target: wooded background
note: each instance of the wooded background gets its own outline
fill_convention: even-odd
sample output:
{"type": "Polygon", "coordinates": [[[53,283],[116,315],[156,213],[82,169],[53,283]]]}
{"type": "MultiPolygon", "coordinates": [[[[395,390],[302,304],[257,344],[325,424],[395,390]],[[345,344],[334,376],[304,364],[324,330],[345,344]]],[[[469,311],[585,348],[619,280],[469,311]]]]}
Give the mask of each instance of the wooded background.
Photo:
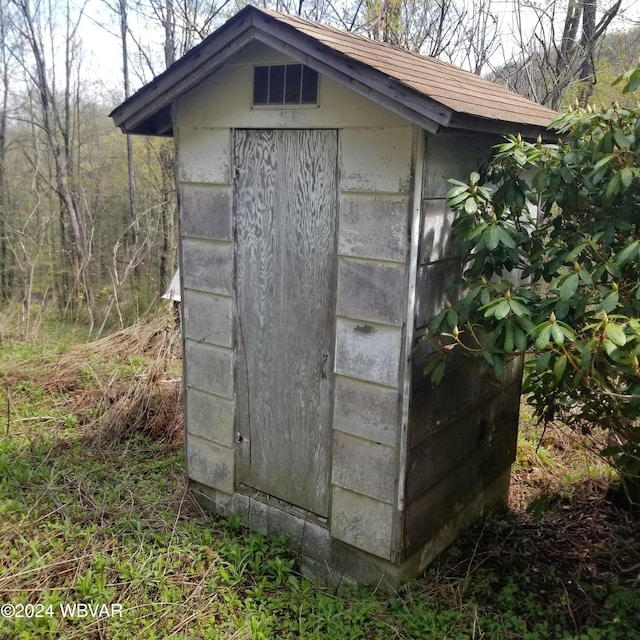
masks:
{"type": "MultiPolygon", "coordinates": [[[[75,5],[69,0],[0,0],[0,305],[20,303],[23,311],[22,332],[28,338],[34,310],[53,307],[62,317],[88,323],[89,333],[98,334],[108,327],[126,324],[145,311],[164,291],[177,264],[177,218],[173,140],[123,136],[106,116],[116,105],[206,37],[246,3],[226,0],[87,0],[75,5]],[[88,65],[87,25],[109,33],[115,49],[104,52],[104,72],[88,65]],[[115,57],[121,61],[119,73],[112,77],[107,70],[115,57]]],[[[309,0],[265,2],[261,4],[439,58],[493,79],[534,100],[557,109],[574,101],[604,103],[624,99],[609,82],[640,59],[640,21],[634,0],[555,0],[543,3],[521,0],[309,0]]]]}

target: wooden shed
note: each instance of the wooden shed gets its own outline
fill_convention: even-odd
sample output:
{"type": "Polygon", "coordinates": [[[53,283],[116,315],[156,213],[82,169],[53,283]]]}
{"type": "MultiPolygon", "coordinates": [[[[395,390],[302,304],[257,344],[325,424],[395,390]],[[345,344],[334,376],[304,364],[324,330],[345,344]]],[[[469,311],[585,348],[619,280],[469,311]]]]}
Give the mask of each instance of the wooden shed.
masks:
{"type": "Polygon", "coordinates": [[[174,137],[178,153],[187,473],[197,497],[217,512],[238,514],[250,527],[289,537],[306,571],[338,579],[397,583],[420,572],[453,539],[460,528],[506,496],[516,441],[521,371],[516,362],[497,386],[477,373],[453,374],[434,390],[423,376],[423,348],[414,349],[427,321],[442,308],[446,287],[460,274],[460,259],[449,238],[452,215],[445,203],[449,177],[466,178],[506,132],[537,136],[554,117],[551,111],[448,64],[295,17],[249,6],[111,113],[124,132],[174,137]]]}

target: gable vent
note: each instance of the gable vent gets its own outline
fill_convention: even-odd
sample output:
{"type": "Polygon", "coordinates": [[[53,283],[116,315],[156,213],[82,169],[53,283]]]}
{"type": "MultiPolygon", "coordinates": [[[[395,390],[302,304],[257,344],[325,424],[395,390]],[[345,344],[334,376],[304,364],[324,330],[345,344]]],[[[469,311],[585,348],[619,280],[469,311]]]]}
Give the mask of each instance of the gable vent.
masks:
{"type": "Polygon", "coordinates": [[[277,65],[263,65],[254,67],[253,106],[287,105],[316,105],[318,101],[318,73],[314,70],[301,64],[281,64],[277,65]]]}

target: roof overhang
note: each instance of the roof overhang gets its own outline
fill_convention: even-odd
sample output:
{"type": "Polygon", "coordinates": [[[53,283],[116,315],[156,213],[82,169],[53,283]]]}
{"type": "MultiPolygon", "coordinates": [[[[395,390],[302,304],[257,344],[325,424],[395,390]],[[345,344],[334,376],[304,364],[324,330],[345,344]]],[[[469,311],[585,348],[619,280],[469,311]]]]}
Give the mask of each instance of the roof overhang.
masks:
{"type": "Polygon", "coordinates": [[[535,137],[544,131],[544,127],[490,119],[457,112],[415,89],[367,64],[348,56],[269,13],[248,5],[216,31],[161,74],[116,108],[109,114],[124,133],[160,136],[173,136],[173,120],[172,107],[176,100],[214,74],[239,52],[253,42],[260,42],[300,62],[434,134],[457,131],[477,131],[497,134],[512,133],[517,130],[527,137],[535,137]]]}

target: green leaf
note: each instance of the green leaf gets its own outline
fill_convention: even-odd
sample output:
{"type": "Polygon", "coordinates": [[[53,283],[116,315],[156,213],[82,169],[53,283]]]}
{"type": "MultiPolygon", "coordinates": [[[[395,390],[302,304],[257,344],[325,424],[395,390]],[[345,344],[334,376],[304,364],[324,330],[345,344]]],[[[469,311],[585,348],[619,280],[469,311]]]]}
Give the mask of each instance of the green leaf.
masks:
{"type": "Polygon", "coordinates": [[[624,94],[635,91],[636,90],[640,88],[640,73],[638,76],[633,79],[623,88],[622,93],[624,94]]]}
{"type": "Polygon", "coordinates": [[[431,375],[431,381],[434,386],[438,385],[441,381],[444,375],[446,369],[446,365],[445,361],[440,361],[436,366],[433,371],[431,375]]]}
{"type": "Polygon", "coordinates": [[[622,149],[628,149],[630,146],[630,141],[621,129],[616,129],[614,133],[614,139],[617,145],[622,149]]]}
{"type": "Polygon", "coordinates": [[[606,296],[603,301],[601,306],[604,311],[608,313],[615,309],[618,304],[619,300],[619,296],[618,292],[613,291],[606,296]]]}
{"type": "Polygon", "coordinates": [[[473,214],[477,212],[478,208],[475,198],[471,197],[469,197],[465,202],[465,204],[464,208],[466,213],[469,214],[473,214]]]}
{"type": "Polygon", "coordinates": [[[621,347],[625,345],[627,341],[627,339],[623,329],[619,326],[612,323],[608,323],[605,328],[605,334],[610,341],[617,346],[621,347]]]}
{"type": "Polygon", "coordinates": [[[637,256],[639,252],[640,246],[640,241],[636,240],[628,245],[617,254],[615,260],[620,266],[622,266],[637,256]]]}
{"type": "Polygon", "coordinates": [[[567,167],[561,167],[560,172],[561,175],[565,183],[569,184],[573,184],[574,180],[574,177],[572,171],[567,167]]]}
{"type": "Polygon", "coordinates": [[[617,278],[621,278],[622,277],[622,273],[619,266],[616,262],[608,262],[605,267],[608,273],[610,273],[613,277],[617,278]]]}
{"type": "Polygon", "coordinates": [[[562,284],[559,289],[559,295],[562,300],[568,300],[573,297],[577,290],[579,285],[579,275],[576,273],[572,273],[566,278],[562,284]]]}
{"type": "Polygon", "coordinates": [[[496,249],[500,241],[500,236],[498,228],[496,224],[490,224],[488,228],[483,235],[484,242],[486,247],[489,251],[496,249]]]}
{"type": "Polygon", "coordinates": [[[626,188],[630,187],[633,181],[633,172],[630,167],[625,167],[621,172],[621,179],[622,185],[626,188]]]}
{"type": "Polygon", "coordinates": [[[528,317],[524,316],[516,316],[515,320],[525,334],[525,335],[529,335],[529,334],[533,335],[535,333],[536,327],[532,321],[528,317]]]}
{"type": "Polygon", "coordinates": [[[564,319],[567,315],[570,309],[570,305],[568,300],[564,300],[560,299],[556,304],[555,309],[555,314],[558,319],[564,319]]]}
{"type": "Polygon", "coordinates": [[[460,208],[459,206],[464,202],[471,197],[469,193],[465,191],[455,196],[448,198],[447,202],[449,207],[454,208],[460,208]]]}
{"type": "Polygon", "coordinates": [[[551,323],[551,336],[554,342],[558,345],[563,345],[565,338],[565,336],[562,330],[557,323],[551,323]]]}
{"type": "Polygon", "coordinates": [[[608,154],[603,157],[594,165],[593,172],[595,174],[601,169],[605,167],[613,158],[613,154],[608,154]]]}
{"type": "Polygon", "coordinates": [[[459,317],[457,312],[456,310],[452,308],[452,309],[448,310],[446,316],[446,320],[448,325],[453,328],[453,327],[457,326],[459,321],[459,317]]]}
{"type": "Polygon", "coordinates": [[[514,157],[516,161],[520,166],[524,166],[526,164],[527,160],[527,156],[525,152],[519,149],[516,149],[514,153],[514,157]]]}
{"type": "Polygon", "coordinates": [[[613,200],[620,191],[621,183],[621,171],[615,172],[607,185],[604,196],[606,200],[613,200]]]}
{"type": "Polygon", "coordinates": [[[510,235],[508,231],[502,227],[495,225],[497,226],[500,242],[509,248],[514,249],[518,246],[514,238],[510,235]]]}
{"type": "Polygon", "coordinates": [[[590,274],[585,269],[581,269],[579,273],[580,280],[586,284],[590,286],[593,285],[593,280],[590,274]]]}
{"type": "Polygon", "coordinates": [[[514,338],[515,346],[518,351],[523,352],[526,350],[527,346],[526,333],[519,327],[514,327],[514,338]]]}
{"type": "Polygon", "coordinates": [[[609,339],[604,339],[602,342],[602,346],[606,354],[613,359],[615,354],[619,347],[609,339]]]}
{"type": "Polygon", "coordinates": [[[594,186],[600,183],[603,179],[606,174],[606,170],[607,169],[603,168],[593,174],[592,181],[592,183],[594,186]]]}
{"type": "Polygon", "coordinates": [[[495,308],[494,316],[497,320],[501,320],[505,318],[509,313],[511,309],[510,304],[507,300],[502,300],[495,308]]]}
{"type": "Polygon", "coordinates": [[[535,362],[535,366],[537,373],[541,373],[547,369],[551,358],[553,355],[551,351],[547,351],[538,357],[535,362]]]}
{"type": "Polygon", "coordinates": [[[529,316],[529,310],[523,305],[516,300],[512,299],[509,302],[510,308],[514,315],[519,316],[529,316]]]}
{"type": "Polygon", "coordinates": [[[441,359],[440,355],[437,353],[430,355],[427,361],[423,373],[426,376],[430,375],[439,363],[441,359]]]}
{"type": "Polygon", "coordinates": [[[543,351],[547,346],[550,340],[551,334],[551,324],[546,324],[540,332],[537,337],[535,343],[535,348],[539,351],[543,351]]]}
{"type": "Polygon", "coordinates": [[[536,191],[543,191],[547,185],[549,181],[549,170],[543,169],[536,173],[532,181],[532,185],[536,191]]]}
{"type": "Polygon", "coordinates": [[[514,333],[514,327],[513,322],[510,321],[505,324],[505,329],[504,348],[505,352],[513,352],[515,344],[514,333]]]}
{"type": "Polygon", "coordinates": [[[450,200],[464,193],[464,194],[468,193],[468,186],[463,184],[464,185],[458,185],[452,188],[447,192],[446,196],[448,200],[450,200]]]}
{"type": "Polygon", "coordinates": [[[566,369],[567,361],[567,355],[562,355],[557,358],[554,364],[553,371],[556,381],[559,381],[566,369]]]}

